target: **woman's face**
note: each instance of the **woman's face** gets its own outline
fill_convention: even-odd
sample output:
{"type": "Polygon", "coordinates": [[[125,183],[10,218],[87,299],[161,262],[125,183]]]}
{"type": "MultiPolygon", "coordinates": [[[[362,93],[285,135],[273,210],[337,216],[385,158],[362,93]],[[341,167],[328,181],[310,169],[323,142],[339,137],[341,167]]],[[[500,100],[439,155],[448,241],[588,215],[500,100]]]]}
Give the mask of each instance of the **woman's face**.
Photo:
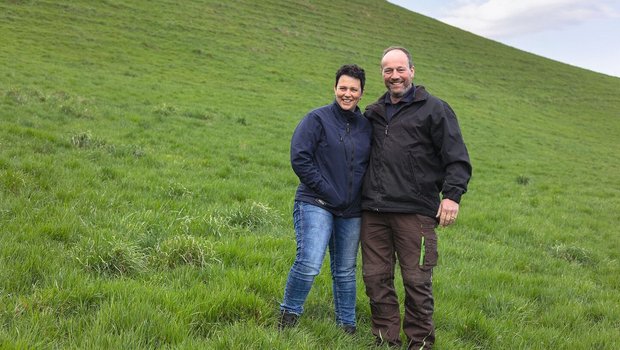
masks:
{"type": "Polygon", "coordinates": [[[359,79],[351,77],[346,75],[342,75],[339,79],[334,89],[336,100],[340,107],[344,110],[349,110],[354,111],[362,95],[361,83],[359,79]]]}

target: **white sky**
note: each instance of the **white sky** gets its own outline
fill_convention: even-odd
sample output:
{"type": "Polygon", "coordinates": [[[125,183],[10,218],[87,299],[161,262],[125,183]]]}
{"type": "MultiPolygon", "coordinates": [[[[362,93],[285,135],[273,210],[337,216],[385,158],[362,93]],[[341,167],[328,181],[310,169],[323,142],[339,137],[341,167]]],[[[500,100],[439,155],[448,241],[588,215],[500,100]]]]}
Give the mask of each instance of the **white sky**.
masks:
{"type": "Polygon", "coordinates": [[[523,50],[558,61],[620,78],[620,0],[467,0],[387,0],[392,3],[479,35],[508,45],[523,50]]]}

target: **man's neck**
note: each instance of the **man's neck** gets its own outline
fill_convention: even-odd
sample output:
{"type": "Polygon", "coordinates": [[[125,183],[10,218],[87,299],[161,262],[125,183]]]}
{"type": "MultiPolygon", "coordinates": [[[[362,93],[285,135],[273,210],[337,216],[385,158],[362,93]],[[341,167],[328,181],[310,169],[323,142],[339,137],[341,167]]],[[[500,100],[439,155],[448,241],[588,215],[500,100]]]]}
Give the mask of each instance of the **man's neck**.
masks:
{"type": "Polygon", "coordinates": [[[414,85],[411,85],[399,96],[392,95],[390,92],[390,99],[392,103],[392,104],[396,104],[402,100],[402,98],[408,94],[413,86],[414,85]]]}
{"type": "Polygon", "coordinates": [[[391,95],[390,94],[390,99],[392,103],[393,104],[397,104],[401,100],[404,95],[396,97],[397,96],[391,95]]]}

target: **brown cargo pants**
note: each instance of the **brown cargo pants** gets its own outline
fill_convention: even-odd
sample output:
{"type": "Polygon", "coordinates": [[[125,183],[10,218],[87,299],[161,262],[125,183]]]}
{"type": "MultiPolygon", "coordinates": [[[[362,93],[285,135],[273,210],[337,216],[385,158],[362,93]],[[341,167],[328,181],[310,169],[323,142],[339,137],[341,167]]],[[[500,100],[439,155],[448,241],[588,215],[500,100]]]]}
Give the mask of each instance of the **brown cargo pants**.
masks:
{"type": "Polygon", "coordinates": [[[399,262],[405,291],[403,331],[407,337],[408,349],[431,349],[435,339],[435,333],[433,320],[434,302],[432,291],[432,270],[437,262],[437,236],[435,232],[436,222],[434,218],[415,214],[383,213],[364,211],[362,215],[361,242],[363,279],[366,287],[366,293],[370,300],[371,318],[371,329],[378,342],[401,345],[400,328],[401,318],[398,298],[394,285],[395,260],[399,262]]]}

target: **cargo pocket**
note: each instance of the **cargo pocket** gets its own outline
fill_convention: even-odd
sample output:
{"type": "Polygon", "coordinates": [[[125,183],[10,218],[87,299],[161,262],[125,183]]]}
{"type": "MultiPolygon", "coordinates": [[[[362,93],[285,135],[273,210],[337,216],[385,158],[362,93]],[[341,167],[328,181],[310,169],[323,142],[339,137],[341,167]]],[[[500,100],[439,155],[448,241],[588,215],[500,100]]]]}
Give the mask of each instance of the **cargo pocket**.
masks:
{"type": "Polygon", "coordinates": [[[436,266],[438,261],[437,236],[434,230],[435,224],[422,224],[422,233],[420,245],[420,255],[418,264],[421,269],[425,270],[429,270],[436,266]]]}
{"type": "Polygon", "coordinates": [[[422,241],[420,261],[419,261],[421,269],[429,269],[437,265],[438,259],[437,244],[437,240],[435,235],[430,236],[423,236],[422,241]]]}
{"type": "MultiPolygon", "coordinates": [[[[411,270],[412,276],[412,285],[425,285],[432,282],[432,276],[433,268],[437,263],[437,246],[436,235],[426,233],[420,237],[420,247],[417,265],[417,268],[411,270]]],[[[406,280],[406,276],[402,277],[406,280]]]]}

